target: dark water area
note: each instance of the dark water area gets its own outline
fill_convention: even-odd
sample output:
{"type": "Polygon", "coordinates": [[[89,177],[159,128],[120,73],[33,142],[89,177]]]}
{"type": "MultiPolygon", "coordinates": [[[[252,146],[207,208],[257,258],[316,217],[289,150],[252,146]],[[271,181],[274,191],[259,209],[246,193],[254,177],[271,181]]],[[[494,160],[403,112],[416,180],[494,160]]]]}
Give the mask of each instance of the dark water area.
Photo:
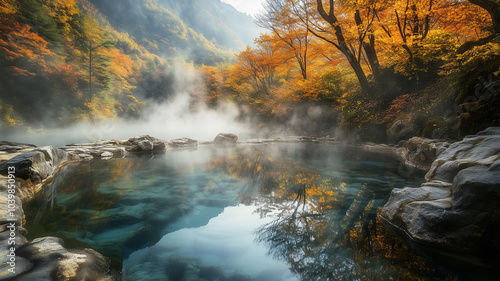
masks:
{"type": "Polygon", "coordinates": [[[453,280],[453,274],[423,258],[382,224],[377,214],[388,198],[393,187],[420,186],[419,180],[410,180],[401,176],[400,164],[390,159],[338,145],[292,144],[271,144],[238,146],[226,149],[204,146],[192,151],[175,151],[160,155],[145,155],[114,160],[76,163],[64,167],[35,199],[25,206],[29,239],[49,235],[64,238],[67,247],[91,247],[111,259],[116,270],[121,270],[124,280],[453,280]]]}

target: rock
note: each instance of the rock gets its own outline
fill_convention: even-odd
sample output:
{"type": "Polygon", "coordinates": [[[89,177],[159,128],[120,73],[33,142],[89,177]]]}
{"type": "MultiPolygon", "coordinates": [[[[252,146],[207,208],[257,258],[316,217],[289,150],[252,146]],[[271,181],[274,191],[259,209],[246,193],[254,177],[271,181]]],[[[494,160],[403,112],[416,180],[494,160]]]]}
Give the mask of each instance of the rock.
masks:
{"type": "Polygon", "coordinates": [[[468,163],[467,162],[459,161],[449,161],[445,162],[436,168],[433,178],[434,180],[438,180],[446,182],[453,182],[453,178],[456,176],[459,171],[468,167],[468,163]]]}
{"type": "Polygon", "coordinates": [[[199,145],[197,144],[199,143],[195,140],[188,138],[180,138],[178,139],[170,140],[169,145],[175,148],[186,147],[191,147],[199,145]]]}
{"type": "Polygon", "coordinates": [[[45,155],[41,152],[36,151],[19,155],[9,160],[4,163],[0,164],[0,174],[7,175],[9,167],[15,167],[15,174],[16,178],[26,179],[31,179],[35,182],[40,182],[51,174],[52,168],[45,160],[45,155]]]}
{"type": "Polygon", "coordinates": [[[419,137],[414,137],[404,142],[403,146],[407,149],[407,153],[405,159],[405,163],[410,166],[415,167],[422,170],[428,170],[433,162],[441,153],[443,153],[450,144],[446,141],[430,139],[419,137]]]}
{"type": "Polygon", "coordinates": [[[500,210],[499,204],[500,200],[500,166],[497,165],[492,167],[484,166],[477,166],[468,168],[458,172],[453,182],[452,192],[453,194],[453,208],[462,209],[474,210],[480,212],[490,212],[496,210],[500,210]]]}
{"type": "Polygon", "coordinates": [[[145,136],[137,137],[129,139],[125,142],[127,146],[126,150],[135,152],[142,151],[162,151],[166,150],[166,146],[165,141],[147,135],[145,136]]]}
{"type": "Polygon", "coordinates": [[[79,159],[81,161],[89,161],[93,159],[94,157],[92,155],[83,153],[82,154],[78,154],[76,155],[79,159]]]}
{"type": "Polygon", "coordinates": [[[20,150],[31,149],[36,148],[36,145],[30,144],[19,143],[6,141],[0,141],[0,151],[5,151],[11,153],[16,152],[20,150]]]}
{"type": "Polygon", "coordinates": [[[21,257],[16,257],[15,262],[15,272],[13,273],[8,270],[11,268],[6,259],[8,253],[5,251],[2,252],[0,252],[0,280],[8,280],[16,277],[21,275],[30,270],[33,266],[33,265],[28,259],[21,257]]]}
{"type": "MultiPolygon", "coordinates": [[[[380,215],[389,226],[404,233],[417,242],[443,247],[455,251],[466,251],[473,252],[486,250],[500,252],[499,248],[493,245],[500,245],[500,231],[497,226],[500,225],[500,170],[500,128],[490,128],[473,136],[467,136],[462,141],[451,144],[444,152],[439,153],[439,147],[435,150],[438,155],[425,177],[427,182],[416,188],[394,189],[387,203],[383,208],[380,215]]],[[[414,149],[414,142],[404,144],[409,149],[414,149]]],[[[423,146],[431,145],[428,141],[417,141],[423,146]]],[[[433,147],[422,155],[433,151],[433,147]]]]}
{"type": "Polygon", "coordinates": [[[146,151],[152,151],[154,147],[154,143],[148,140],[144,140],[137,143],[137,144],[141,150],[146,151]]]}
{"type": "Polygon", "coordinates": [[[111,159],[113,157],[113,153],[108,151],[103,152],[101,155],[100,155],[102,159],[111,159]]]}
{"type": "Polygon", "coordinates": [[[413,124],[408,120],[400,120],[402,119],[395,121],[387,130],[387,136],[390,142],[394,144],[395,144],[402,140],[405,140],[415,135],[415,129],[413,124]]]}
{"type": "Polygon", "coordinates": [[[45,157],[45,161],[49,162],[55,170],[60,164],[61,164],[69,160],[71,157],[69,154],[62,150],[54,147],[52,146],[48,146],[44,147],[41,147],[36,150],[39,151],[43,153],[45,157]]]}
{"type": "Polygon", "coordinates": [[[68,251],[63,247],[63,243],[62,239],[55,237],[44,237],[35,239],[30,243],[24,245],[18,249],[18,255],[26,257],[35,262],[39,262],[47,260],[51,256],[61,256],[68,251]]]}
{"type": "MultiPolygon", "coordinates": [[[[6,192],[0,192],[0,224],[2,224],[6,223],[10,220],[16,221],[19,226],[21,224],[24,217],[24,213],[22,209],[22,204],[21,200],[18,195],[13,198],[15,199],[10,199],[15,201],[15,203],[16,207],[14,211],[10,211],[8,207],[9,207],[8,198],[8,193],[6,192]]],[[[5,179],[2,177],[0,177],[0,180],[5,179]]]]}
{"type": "Polygon", "coordinates": [[[219,133],[215,138],[213,141],[214,144],[220,146],[224,146],[233,145],[237,142],[238,138],[235,134],[227,133],[219,133]]]}
{"type": "Polygon", "coordinates": [[[42,147],[35,151],[18,155],[0,165],[0,174],[6,175],[8,171],[8,167],[15,167],[15,177],[26,180],[30,179],[33,183],[37,184],[53,174],[59,165],[67,161],[71,158],[65,151],[52,147],[42,147]]]}
{"type": "Polygon", "coordinates": [[[19,256],[32,261],[35,267],[16,279],[17,280],[55,280],[85,280],[114,280],[108,275],[110,263],[100,254],[93,250],[89,249],[68,250],[63,247],[61,238],[52,237],[45,237],[33,240],[32,242],[19,248],[18,253],[19,256]]]}

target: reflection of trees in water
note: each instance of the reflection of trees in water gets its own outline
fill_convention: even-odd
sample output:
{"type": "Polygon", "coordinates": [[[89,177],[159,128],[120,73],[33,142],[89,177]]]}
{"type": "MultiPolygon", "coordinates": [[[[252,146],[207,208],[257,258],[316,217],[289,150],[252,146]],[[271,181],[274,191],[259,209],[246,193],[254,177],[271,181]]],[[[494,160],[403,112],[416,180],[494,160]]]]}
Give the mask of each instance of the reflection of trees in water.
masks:
{"type": "MultiPolygon", "coordinates": [[[[137,194],[142,194],[141,186],[135,185],[135,182],[153,184],[157,175],[169,172],[164,166],[151,164],[151,168],[147,169],[147,173],[143,172],[146,158],[135,157],[131,158],[115,159],[108,161],[92,161],[78,163],[64,168],[61,173],[56,174],[50,187],[35,196],[33,200],[26,204],[26,217],[35,219],[28,219],[26,227],[30,230],[27,238],[33,238],[43,236],[57,236],[80,246],[90,247],[86,243],[95,243],[90,246],[105,255],[122,258],[132,252],[158,240],[162,237],[161,229],[165,221],[172,220],[181,214],[175,208],[170,217],[165,216],[153,217],[160,210],[165,209],[166,201],[154,198],[145,199],[137,194]],[[131,225],[136,225],[136,229],[121,233],[117,231],[114,237],[109,236],[105,239],[116,239],[112,245],[97,237],[101,234],[117,229],[126,228],[131,225]],[[141,203],[146,207],[139,212],[134,213],[127,210],[135,207],[141,203]],[[59,202],[55,199],[59,195],[59,202]]],[[[182,195],[179,202],[187,196],[182,195]]]]}
{"type": "Polygon", "coordinates": [[[380,223],[377,213],[380,202],[385,202],[390,191],[389,187],[381,189],[367,183],[357,188],[353,187],[356,183],[349,183],[341,179],[323,178],[316,172],[302,167],[295,162],[266,157],[262,151],[257,150],[253,152],[246,150],[225,158],[218,158],[207,167],[211,169],[221,169],[242,180],[246,180],[247,184],[240,194],[241,203],[255,203],[261,216],[271,215],[277,219],[257,230],[256,241],[269,245],[269,252],[274,258],[286,261],[290,266],[291,270],[306,280],[426,280],[431,277],[444,280],[450,278],[431,269],[421,257],[411,250],[380,223]]]}

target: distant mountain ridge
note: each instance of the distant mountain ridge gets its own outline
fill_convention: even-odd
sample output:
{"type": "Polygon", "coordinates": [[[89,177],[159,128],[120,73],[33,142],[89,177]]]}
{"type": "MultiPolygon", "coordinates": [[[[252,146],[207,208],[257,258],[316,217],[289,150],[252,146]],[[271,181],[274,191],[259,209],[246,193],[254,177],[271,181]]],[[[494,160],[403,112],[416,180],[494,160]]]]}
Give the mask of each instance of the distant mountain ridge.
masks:
{"type": "Polygon", "coordinates": [[[259,34],[259,30],[253,23],[252,17],[239,12],[231,6],[218,0],[187,0],[183,1],[173,0],[89,0],[106,18],[114,28],[120,31],[125,31],[135,38],[138,43],[144,45],[151,51],[158,54],[158,52],[168,56],[186,56],[192,59],[197,64],[208,64],[218,57],[227,57],[224,51],[234,52],[244,49],[259,34]]]}
{"type": "Polygon", "coordinates": [[[187,0],[183,1],[169,0],[158,0],[158,3],[168,9],[179,17],[184,23],[197,32],[203,34],[208,40],[215,41],[219,46],[233,49],[234,50],[240,50],[253,43],[254,38],[258,37],[260,30],[253,22],[253,18],[236,10],[234,7],[219,0],[187,0]]]}

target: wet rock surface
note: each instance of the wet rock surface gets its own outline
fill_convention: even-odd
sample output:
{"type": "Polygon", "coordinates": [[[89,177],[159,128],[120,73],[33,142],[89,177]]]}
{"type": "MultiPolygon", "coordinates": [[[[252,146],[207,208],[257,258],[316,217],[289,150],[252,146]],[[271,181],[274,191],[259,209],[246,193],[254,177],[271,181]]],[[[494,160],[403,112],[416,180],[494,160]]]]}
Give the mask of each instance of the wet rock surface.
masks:
{"type": "Polygon", "coordinates": [[[29,150],[37,147],[35,146],[37,145],[20,143],[5,141],[0,141],[0,152],[4,152],[11,153],[20,151],[25,150],[29,150]]]}
{"type": "Polygon", "coordinates": [[[106,280],[115,280],[114,276],[108,274],[109,270],[109,262],[100,254],[91,249],[80,249],[68,250],[63,246],[63,242],[60,238],[52,237],[36,238],[30,243],[26,244],[19,248],[18,255],[22,258],[29,259],[31,266],[28,271],[17,278],[16,280],[106,280]]]}
{"type": "Polygon", "coordinates": [[[441,153],[433,163],[425,178],[427,182],[416,188],[407,187],[402,189],[394,189],[390,198],[381,213],[381,217],[393,228],[403,232],[413,240],[422,243],[459,252],[476,252],[485,251],[500,253],[500,230],[498,226],[500,222],[500,156],[500,128],[491,128],[475,135],[465,137],[462,141],[451,144],[445,151],[441,153]]]}
{"type": "Polygon", "coordinates": [[[173,148],[178,148],[195,147],[198,145],[198,141],[190,138],[178,138],[180,139],[175,139],[168,142],[168,145],[173,148]]]}
{"type": "Polygon", "coordinates": [[[218,146],[229,146],[234,145],[237,141],[238,140],[238,136],[234,134],[230,133],[219,133],[215,138],[213,141],[214,144],[218,146]]]}

